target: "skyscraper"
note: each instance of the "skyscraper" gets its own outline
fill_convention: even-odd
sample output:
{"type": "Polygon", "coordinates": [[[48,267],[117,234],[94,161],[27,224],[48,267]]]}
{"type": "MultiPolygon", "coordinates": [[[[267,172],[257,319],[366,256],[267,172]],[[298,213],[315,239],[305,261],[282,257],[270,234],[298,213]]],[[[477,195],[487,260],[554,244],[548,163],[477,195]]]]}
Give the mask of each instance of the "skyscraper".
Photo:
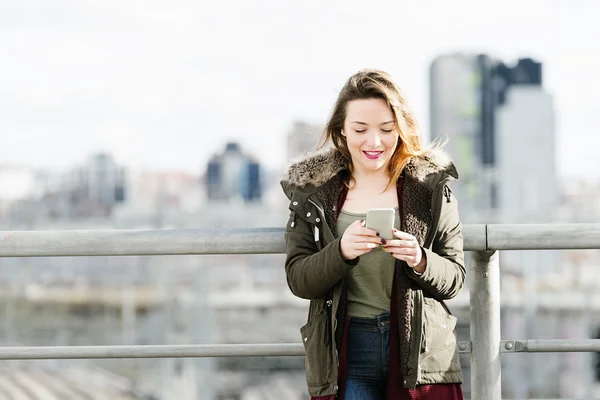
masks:
{"type": "Polygon", "coordinates": [[[502,222],[511,223],[542,222],[544,219],[551,218],[558,205],[559,195],[555,156],[556,148],[554,108],[552,96],[545,92],[540,86],[528,85],[514,85],[507,91],[504,104],[498,107],[496,115],[496,124],[498,156],[496,162],[497,187],[499,192],[498,203],[502,222]]]}
{"type": "Polygon", "coordinates": [[[215,201],[227,201],[239,198],[247,202],[260,201],[262,193],[260,175],[260,166],[256,160],[249,156],[243,153],[238,143],[230,142],[226,144],[225,151],[219,154],[213,155],[208,164],[206,177],[207,191],[207,199],[215,201]]]}
{"type": "Polygon", "coordinates": [[[480,75],[476,57],[460,54],[452,54],[438,57],[432,63],[430,69],[430,126],[432,138],[449,139],[446,149],[450,152],[462,178],[455,188],[461,195],[461,208],[469,210],[478,208],[479,192],[478,175],[479,169],[482,163],[481,154],[478,150],[480,141],[480,75]]]}
{"type": "MultiPolygon", "coordinates": [[[[432,63],[430,70],[430,122],[432,138],[449,139],[447,148],[452,155],[462,179],[454,186],[460,195],[463,214],[467,220],[476,220],[499,214],[493,211],[501,207],[500,201],[506,194],[500,194],[498,160],[500,156],[499,151],[498,111],[505,107],[512,88],[535,87],[542,93],[542,67],[540,63],[528,58],[519,59],[515,66],[509,66],[484,54],[476,55],[456,53],[437,57],[432,63]]],[[[518,105],[527,114],[544,118],[549,118],[547,107],[543,110],[535,104],[523,104],[518,105]]],[[[547,126],[551,131],[546,132],[548,140],[554,140],[553,124],[547,126]]],[[[525,137],[528,133],[517,127],[517,132],[525,137]]],[[[547,161],[554,163],[553,153],[547,161]]],[[[554,171],[554,164],[547,169],[554,171]]],[[[535,99],[544,102],[540,96],[535,99]]]]}
{"type": "Polygon", "coordinates": [[[89,199],[98,203],[110,206],[125,201],[125,173],[124,168],[117,165],[113,157],[109,154],[103,153],[92,155],[86,165],[78,171],[80,175],[80,181],[87,189],[89,199]]]}

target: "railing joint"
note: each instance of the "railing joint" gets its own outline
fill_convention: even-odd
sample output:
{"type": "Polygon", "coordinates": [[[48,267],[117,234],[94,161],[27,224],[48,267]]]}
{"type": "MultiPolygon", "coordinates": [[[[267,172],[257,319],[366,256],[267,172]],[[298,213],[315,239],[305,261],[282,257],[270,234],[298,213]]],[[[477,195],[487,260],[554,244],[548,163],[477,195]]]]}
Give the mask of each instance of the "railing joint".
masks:
{"type": "Polygon", "coordinates": [[[488,228],[488,224],[486,224],[484,225],[485,229],[485,247],[486,251],[490,251],[489,240],[488,228]]]}
{"type": "Polygon", "coordinates": [[[500,352],[503,353],[508,353],[517,352],[517,342],[513,340],[505,340],[500,342],[500,352]]]}
{"type": "Polygon", "coordinates": [[[472,342],[470,341],[459,341],[458,344],[459,353],[464,354],[470,354],[472,350],[472,342]]]}

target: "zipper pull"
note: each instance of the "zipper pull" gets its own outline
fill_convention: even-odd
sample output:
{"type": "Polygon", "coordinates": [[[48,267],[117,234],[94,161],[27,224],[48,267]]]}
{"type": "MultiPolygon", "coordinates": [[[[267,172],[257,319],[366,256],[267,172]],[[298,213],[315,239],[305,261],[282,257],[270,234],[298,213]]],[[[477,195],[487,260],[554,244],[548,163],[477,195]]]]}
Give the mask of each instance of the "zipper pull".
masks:
{"type": "Polygon", "coordinates": [[[327,300],[326,302],[325,319],[325,331],[324,344],[327,346],[331,343],[332,335],[331,318],[331,314],[332,300],[327,300]]]}
{"type": "Polygon", "coordinates": [[[447,185],[445,186],[444,187],[444,194],[446,198],[447,203],[450,203],[452,201],[451,198],[451,193],[450,189],[447,185]]]}
{"type": "Polygon", "coordinates": [[[315,242],[319,242],[320,238],[320,234],[319,229],[315,224],[314,229],[314,238],[315,242]]]}
{"type": "Polygon", "coordinates": [[[424,315],[423,318],[422,329],[421,336],[421,348],[425,353],[428,352],[428,345],[427,336],[427,332],[425,328],[426,325],[425,324],[424,315]]]}

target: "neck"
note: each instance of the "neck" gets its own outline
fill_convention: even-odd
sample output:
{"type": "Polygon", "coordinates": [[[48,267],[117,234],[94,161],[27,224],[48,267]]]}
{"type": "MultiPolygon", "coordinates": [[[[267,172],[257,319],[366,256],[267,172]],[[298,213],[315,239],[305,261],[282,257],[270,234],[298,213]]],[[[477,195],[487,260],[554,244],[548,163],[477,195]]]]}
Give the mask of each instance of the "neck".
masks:
{"type": "Polygon", "coordinates": [[[355,187],[359,187],[362,189],[371,191],[371,190],[380,192],[385,189],[389,182],[390,177],[386,167],[379,169],[375,171],[363,171],[358,170],[353,172],[353,176],[355,184],[355,187]]]}

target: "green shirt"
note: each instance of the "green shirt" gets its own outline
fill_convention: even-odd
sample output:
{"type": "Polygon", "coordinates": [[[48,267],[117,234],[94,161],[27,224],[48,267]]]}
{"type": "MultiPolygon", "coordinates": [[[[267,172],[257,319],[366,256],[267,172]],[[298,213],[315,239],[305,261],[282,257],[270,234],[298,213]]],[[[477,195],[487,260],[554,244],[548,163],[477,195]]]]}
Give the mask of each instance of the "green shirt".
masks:
{"type": "MultiPolygon", "coordinates": [[[[357,265],[347,274],[346,279],[348,294],[348,316],[370,318],[375,317],[385,311],[389,311],[395,263],[396,258],[379,247],[361,256],[357,265]]],[[[337,237],[342,236],[345,231],[354,221],[366,219],[366,214],[351,213],[342,210],[336,223],[337,237]]],[[[395,228],[399,230],[400,224],[398,208],[396,207],[395,228]]]]}

